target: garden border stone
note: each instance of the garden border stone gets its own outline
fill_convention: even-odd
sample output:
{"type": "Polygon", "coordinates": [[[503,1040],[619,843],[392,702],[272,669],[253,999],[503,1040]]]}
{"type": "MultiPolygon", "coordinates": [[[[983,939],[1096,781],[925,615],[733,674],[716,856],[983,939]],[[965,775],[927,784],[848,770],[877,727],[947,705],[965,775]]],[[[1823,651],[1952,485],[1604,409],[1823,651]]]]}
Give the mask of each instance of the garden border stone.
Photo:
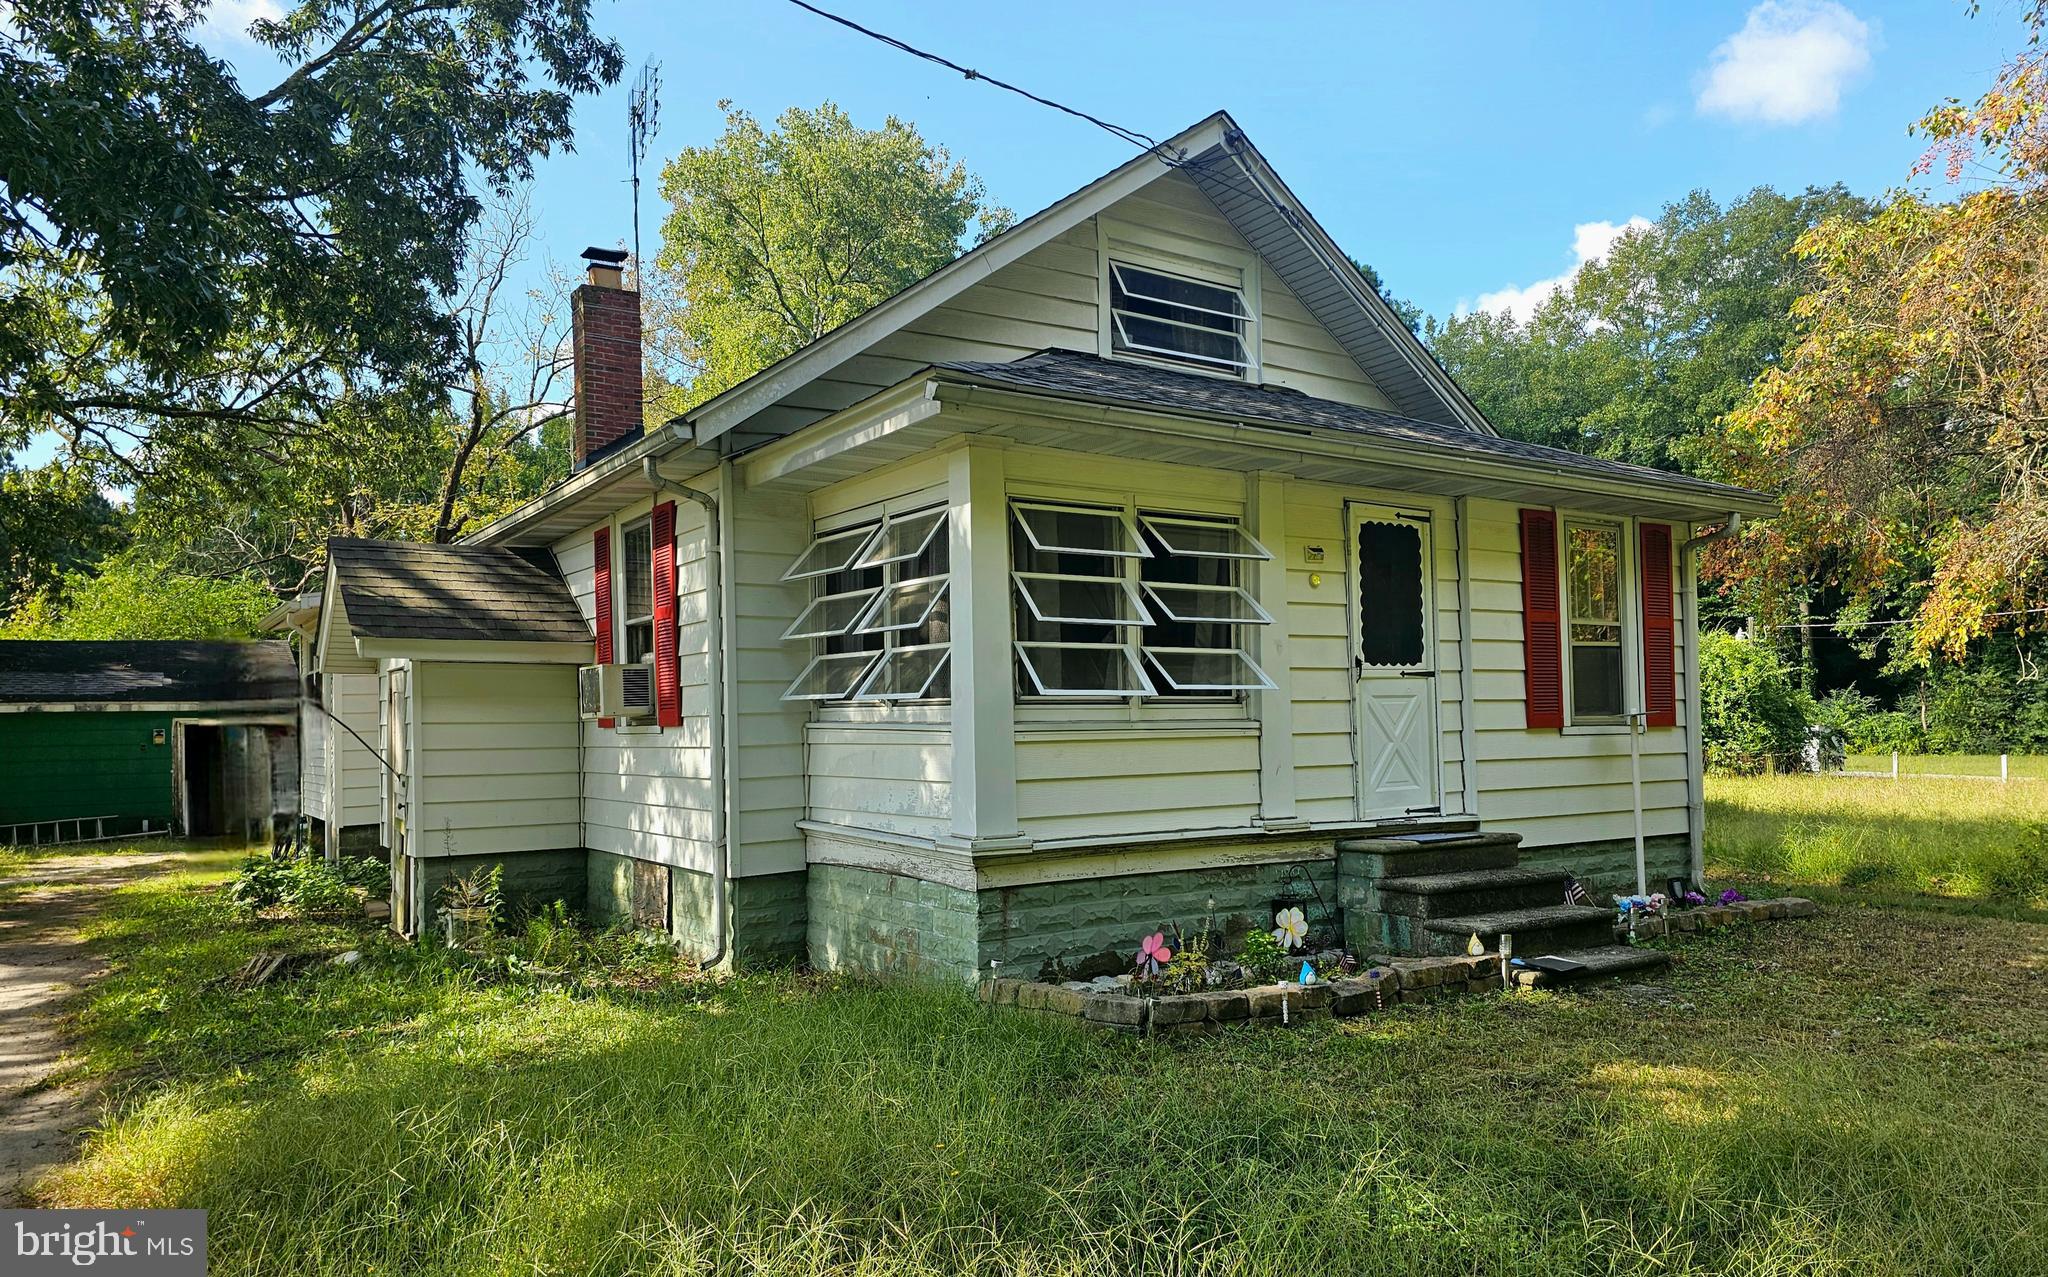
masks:
{"type": "MultiPolygon", "coordinates": [[[[1376,955],[1361,975],[1308,985],[1286,982],[1240,989],[1138,997],[1118,992],[1087,993],[1057,984],[1006,977],[984,979],[977,984],[977,997],[990,1006],[1013,1007],[1115,1031],[1148,1036],[1180,1036],[1213,1033],[1240,1024],[1293,1024],[1334,1016],[1347,1018],[1374,1014],[1397,1004],[1427,1002],[1462,996],[1521,991],[1520,982],[1504,991],[1497,953],[1440,957],[1376,955]]],[[[1813,900],[1791,897],[1765,901],[1743,901],[1636,919],[1636,938],[1696,933],[1749,922],[1813,917],[1820,911],[1813,900]]],[[[1617,924],[1617,937],[1626,942],[1628,925],[1617,924]]]]}

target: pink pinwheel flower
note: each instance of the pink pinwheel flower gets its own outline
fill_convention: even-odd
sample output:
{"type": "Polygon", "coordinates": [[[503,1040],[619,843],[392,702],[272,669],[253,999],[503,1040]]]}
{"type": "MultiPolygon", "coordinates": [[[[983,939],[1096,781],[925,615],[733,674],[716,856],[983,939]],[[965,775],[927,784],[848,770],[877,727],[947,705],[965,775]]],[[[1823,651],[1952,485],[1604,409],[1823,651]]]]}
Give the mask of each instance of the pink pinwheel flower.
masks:
{"type": "Polygon", "coordinates": [[[1143,940],[1140,951],[1137,957],[1136,966],[1147,975],[1156,976],[1164,964],[1172,960],[1172,952],[1166,943],[1163,933],[1155,932],[1143,940]]]}

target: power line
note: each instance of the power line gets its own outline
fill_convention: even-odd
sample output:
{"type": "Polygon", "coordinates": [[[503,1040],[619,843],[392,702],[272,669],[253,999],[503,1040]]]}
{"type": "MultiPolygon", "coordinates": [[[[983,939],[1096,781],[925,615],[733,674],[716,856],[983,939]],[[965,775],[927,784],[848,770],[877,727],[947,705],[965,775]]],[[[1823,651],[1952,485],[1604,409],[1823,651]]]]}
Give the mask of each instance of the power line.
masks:
{"type": "Polygon", "coordinates": [[[1156,154],[1172,163],[1177,161],[1167,154],[1163,143],[1142,132],[1109,122],[1092,114],[1045,97],[1026,89],[962,65],[943,56],[923,49],[802,0],[788,0],[795,6],[891,47],[959,73],[969,80],[979,80],[1037,103],[1085,121],[1131,144],[1156,154]]]}

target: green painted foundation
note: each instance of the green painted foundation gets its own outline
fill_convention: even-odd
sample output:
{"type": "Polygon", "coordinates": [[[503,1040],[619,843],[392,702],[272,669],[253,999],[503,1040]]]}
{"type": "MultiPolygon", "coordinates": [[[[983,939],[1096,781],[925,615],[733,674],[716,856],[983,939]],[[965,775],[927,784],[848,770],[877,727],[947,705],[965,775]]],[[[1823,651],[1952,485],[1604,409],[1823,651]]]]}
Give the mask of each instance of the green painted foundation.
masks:
{"type": "Polygon", "coordinates": [[[123,832],[139,828],[145,819],[153,829],[167,829],[173,817],[174,783],[171,715],[145,712],[33,712],[0,715],[0,757],[8,760],[0,769],[0,825],[97,817],[117,817],[123,832]]]}
{"type": "MultiPolygon", "coordinates": [[[[1584,883],[1596,904],[1608,904],[1610,896],[1634,894],[1636,887],[1634,839],[1521,849],[1520,864],[1527,867],[1564,869],[1584,883]]],[[[1691,877],[1689,837],[1681,834],[1651,837],[1645,839],[1645,863],[1650,892],[1662,892],[1671,877],[1691,877]]]]}
{"type": "MultiPolygon", "coordinates": [[[[1069,979],[1125,971],[1143,935],[1177,925],[1191,933],[1211,924],[1222,933],[1225,952],[1233,951],[1252,926],[1268,927],[1275,907],[1297,903],[1308,916],[1312,944],[1335,940],[1343,924],[1334,843],[1305,844],[1296,859],[967,890],[884,870],[821,864],[811,866],[808,885],[809,957],[815,967],[903,977],[956,980],[990,975],[1031,979],[1069,979]]],[[[1601,905],[1607,895],[1634,891],[1633,840],[1523,850],[1521,865],[1564,868],[1580,877],[1601,905]]],[[[1654,885],[1687,872],[1688,840],[1681,835],[1649,839],[1645,849],[1654,885]]]]}
{"type": "MultiPolygon", "coordinates": [[[[735,878],[727,882],[728,964],[736,969],[756,969],[794,964],[803,960],[806,944],[807,872],[735,878]]],[[[668,867],[670,932],[684,951],[701,958],[708,957],[716,941],[713,926],[713,881],[707,873],[668,867]]],[[[586,897],[588,918],[602,924],[631,919],[634,879],[642,860],[595,849],[587,854],[586,897]]]]}
{"type": "Polygon", "coordinates": [[[586,853],[580,848],[514,853],[411,858],[417,920],[422,931],[434,928],[443,900],[443,891],[449,883],[492,865],[502,865],[501,894],[509,913],[532,912],[558,901],[581,913],[586,897],[586,853]]]}

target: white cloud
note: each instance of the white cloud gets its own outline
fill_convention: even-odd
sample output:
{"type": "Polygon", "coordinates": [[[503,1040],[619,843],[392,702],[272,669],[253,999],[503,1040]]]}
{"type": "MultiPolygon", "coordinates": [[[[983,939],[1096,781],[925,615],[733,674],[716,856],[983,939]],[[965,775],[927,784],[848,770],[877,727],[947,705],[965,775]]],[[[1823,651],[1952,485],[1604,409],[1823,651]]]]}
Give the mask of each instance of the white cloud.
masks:
{"type": "Polygon", "coordinates": [[[1511,286],[1483,294],[1468,306],[1461,305],[1458,312],[1489,311],[1507,314],[1519,323],[1526,323],[1543,302],[1570,283],[1586,266],[1603,260],[1622,237],[1631,231],[1648,230],[1653,223],[1637,214],[1618,224],[1610,221],[1582,223],[1574,227],[1572,252],[1575,258],[1573,265],[1562,274],[1523,286],[1511,286]]]}
{"type": "Polygon", "coordinates": [[[202,41],[212,43],[236,41],[247,43],[250,39],[247,29],[258,19],[277,20],[284,14],[277,0],[213,0],[208,5],[198,33],[202,41]]]}
{"type": "Polygon", "coordinates": [[[1749,11],[1744,26],[1715,50],[1695,102],[1699,113],[1779,126],[1833,116],[1848,82],[1868,69],[1876,39],[1872,26],[1833,0],[1767,0],[1749,11]]]}

